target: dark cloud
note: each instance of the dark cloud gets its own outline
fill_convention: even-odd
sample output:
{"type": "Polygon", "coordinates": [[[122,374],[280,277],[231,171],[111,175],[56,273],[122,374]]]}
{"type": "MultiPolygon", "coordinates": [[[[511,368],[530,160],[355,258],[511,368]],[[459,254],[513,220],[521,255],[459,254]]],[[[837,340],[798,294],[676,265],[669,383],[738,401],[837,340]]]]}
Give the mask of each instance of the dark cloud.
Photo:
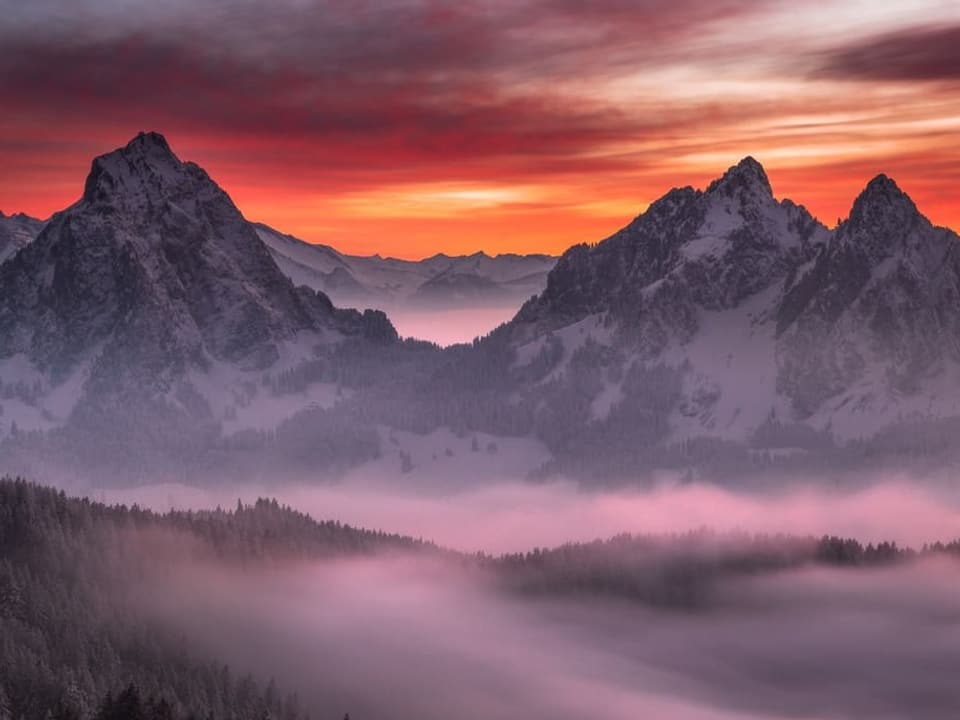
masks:
{"type": "MultiPolygon", "coordinates": [[[[689,0],[603,1],[539,0],[454,5],[430,0],[426,2],[357,3],[325,2],[261,4],[211,2],[187,12],[174,2],[167,11],[146,8],[138,20],[126,4],[112,9],[108,3],[79,3],[75,15],[54,12],[58,3],[39,3],[34,12],[0,19],[0,91],[13,100],[12,113],[25,116],[72,114],[81,123],[85,118],[128,124],[339,141],[346,136],[395,160],[430,157],[451,158],[549,154],[567,156],[614,139],[657,134],[684,121],[655,114],[643,118],[603,101],[563,91],[561,81],[570,76],[599,81],[623,67],[637,70],[660,63],[682,51],[683,42],[710,23],[757,8],[759,4],[728,0],[705,7],[689,0]]],[[[364,147],[352,148],[365,161],[364,147]]]]}
{"type": "MultiPolygon", "coordinates": [[[[889,95],[865,92],[856,96],[810,81],[811,66],[832,77],[862,78],[868,92],[872,81],[947,74],[958,63],[937,63],[931,56],[951,57],[951,27],[850,42],[825,55],[810,56],[810,45],[821,46],[810,28],[783,42],[791,14],[811,7],[777,0],[493,0],[458,4],[437,0],[166,0],[163,4],[141,0],[0,0],[0,138],[0,193],[6,205],[46,215],[75,199],[92,156],[123,144],[140,129],[160,130],[183,156],[203,164],[252,214],[315,241],[334,232],[357,251],[413,252],[381,246],[385,232],[419,237],[429,252],[449,250],[447,238],[472,236],[469,247],[503,241],[499,248],[552,250],[599,236],[674,184],[698,184],[743,155],[775,148],[785,164],[804,165],[812,148],[823,147],[821,161],[847,161],[862,145],[858,132],[887,133],[876,172],[900,172],[893,160],[907,152],[943,158],[942,142],[902,123],[909,111],[920,120],[955,116],[954,109],[920,86],[890,114],[889,95]],[[521,230],[491,220],[481,227],[474,214],[465,226],[418,218],[407,227],[377,225],[372,215],[327,206],[322,224],[305,219],[319,199],[415,184],[419,183],[523,183],[541,192],[540,223],[531,214],[521,230]],[[850,129],[837,124],[780,127],[779,118],[855,114],[850,129]],[[864,112],[890,118],[872,129],[862,127],[864,112]]],[[[837,199],[859,188],[857,181],[821,192],[811,209],[829,218],[847,211],[837,199]]],[[[956,222],[952,198],[926,195],[917,199],[940,222],[956,222]]],[[[777,188],[805,202],[827,184],[819,176],[812,185],[777,188]]],[[[939,13],[928,10],[916,20],[930,23],[939,13]]]]}
{"type": "Polygon", "coordinates": [[[954,81],[960,79],[960,25],[916,27],[867,39],[851,46],[837,48],[824,59],[819,73],[834,77],[870,81],[954,81]]]}

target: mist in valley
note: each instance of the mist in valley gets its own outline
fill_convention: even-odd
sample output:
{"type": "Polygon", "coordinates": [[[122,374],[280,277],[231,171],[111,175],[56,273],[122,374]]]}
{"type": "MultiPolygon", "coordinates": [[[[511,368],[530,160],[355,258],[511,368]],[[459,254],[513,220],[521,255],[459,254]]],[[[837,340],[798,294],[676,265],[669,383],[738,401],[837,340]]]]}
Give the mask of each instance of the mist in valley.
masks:
{"type": "MultiPolygon", "coordinates": [[[[793,483],[760,494],[664,476],[652,489],[587,490],[573,483],[504,482],[457,489],[428,488],[396,476],[319,485],[289,480],[262,487],[240,484],[198,488],[168,483],[88,491],[88,499],[71,500],[33,485],[0,483],[9,517],[0,516],[0,539],[11,543],[12,572],[0,563],[0,623],[9,623],[17,649],[24,621],[47,633],[58,627],[42,602],[24,618],[9,599],[22,585],[16,562],[30,557],[36,580],[74,589],[62,612],[82,613],[95,643],[110,642],[120,657],[102,679],[148,677],[150,691],[194,697],[170,679],[211,662],[218,689],[203,691],[247,719],[272,706],[285,718],[490,719],[667,718],[717,720],[776,718],[952,718],[960,698],[952,670],[960,660],[960,546],[951,543],[960,524],[960,500],[947,484],[893,476],[831,489],[824,483],[793,483]]],[[[71,636],[52,636],[46,642],[76,655],[71,636]]],[[[12,695],[19,708],[28,690],[12,695]]]]}
{"type": "Polygon", "coordinates": [[[444,346],[460,343],[470,343],[475,339],[486,335],[499,325],[508,321],[516,315],[519,305],[513,303],[483,307],[419,309],[402,307],[386,308],[390,319],[400,336],[424,340],[444,346]]]}
{"type": "Polygon", "coordinates": [[[429,491],[394,478],[319,485],[290,482],[261,488],[244,485],[199,489],[173,484],[90,491],[95,499],[136,504],[159,511],[247,507],[266,494],[318,519],[394,532],[437,543],[420,549],[382,548],[369,553],[230,564],[182,551],[183,541],[173,543],[175,560],[160,573],[123,581],[130,608],[201,655],[221,658],[236,669],[295,692],[312,718],[432,718],[632,719],[640,717],[743,720],[751,718],[950,718],[960,696],[950,669],[960,662],[960,598],[951,590],[960,578],[957,556],[934,554],[850,567],[814,562],[804,554],[823,535],[856,538],[866,546],[890,541],[919,550],[927,543],[955,538],[960,522],[960,498],[944,486],[893,476],[846,492],[798,483],[761,495],[665,478],[652,490],[585,491],[572,483],[503,483],[455,491],[429,491]],[[635,540],[591,542],[631,532],[635,540]],[[541,548],[556,548],[556,559],[544,563],[541,548]],[[618,591],[620,581],[642,592],[618,591]]]}
{"type": "MultiPolygon", "coordinates": [[[[698,608],[657,607],[601,594],[519,594],[504,587],[494,573],[451,558],[388,552],[365,557],[299,564],[292,567],[238,570],[200,564],[181,566],[158,587],[146,581],[134,601],[146,616],[186,638],[191,648],[229,659],[234,668],[277,679],[297,693],[313,717],[341,717],[341,709],[353,718],[580,718],[592,716],[626,720],[640,717],[742,719],[752,718],[953,717],[960,694],[950,669],[959,661],[960,601],[952,591],[960,570],[956,560],[927,559],[893,567],[853,570],[810,568],[723,577],[698,608]]],[[[650,573],[656,574],[659,560],[651,556],[650,573]]],[[[708,543],[696,553],[713,556],[708,543]]]]}
{"type": "Polygon", "coordinates": [[[464,486],[453,481],[443,486],[417,484],[398,474],[327,483],[288,480],[265,484],[218,484],[204,488],[161,482],[128,488],[88,489],[89,496],[112,503],[136,504],[156,510],[231,508],[239,499],[248,503],[260,497],[273,497],[318,519],[333,519],[359,527],[377,528],[430,540],[448,548],[466,552],[507,553],[610,537],[619,533],[668,534],[703,529],[769,534],[815,535],[838,534],[869,542],[892,541],[915,547],[960,535],[960,491],[945,482],[894,475],[863,480],[838,488],[823,482],[772,483],[767,492],[754,492],[707,483],[683,483],[668,475],[650,489],[624,488],[598,490],[563,481],[540,483],[502,480],[480,485],[464,486]]]}

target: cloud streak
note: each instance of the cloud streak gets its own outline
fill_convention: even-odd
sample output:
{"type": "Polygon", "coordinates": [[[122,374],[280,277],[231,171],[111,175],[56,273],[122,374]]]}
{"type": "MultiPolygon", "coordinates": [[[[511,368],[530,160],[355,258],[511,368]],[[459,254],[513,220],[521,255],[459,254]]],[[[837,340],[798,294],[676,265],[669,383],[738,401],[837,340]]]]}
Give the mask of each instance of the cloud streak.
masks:
{"type": "Polygon", "coordinates": [[[942,81],[955,82],[960,80],[960,25],[945,26],[921,26],[867,39],[847,47],[840,48],[827,57],[821,72],[827,75],[852,80],[889,80],[901,82],[930,81],[942,81]]]}
{"type": "Polygon", "coordinates": [[[562,250],[574,242],[600,239],[674,184],[700,184],[747,153],[766,159],[777,188],[829,219],[842,214],[860,186],[881,169],[919,188],[917,201],[940,222],[960,221],[907,156],[932,161],[946,152],[930,127],[954,133],[960,95],[910,86],[910,81],[950,77],[955,30],[948,10],[923,2],[914,13],[921,29],[892,32],[900,18],[881,8],[864,8],[869,25],[854,23],[841,7],[815,10],[809,3],[674,1],[493,0],[457,5],[431,0],[347,3],[334,0],[287,0],[269,5],[251,2],[166,3],[42,0],[7,4],[0,16],[0,86],[9,107],[0,122],[0,159],[7,170],[0,191],[4,206],[45,215],[75,199],[92,155],[122,144],[141,128],[164,131],[184,157],[198,161],[224,183],[248,215],[314,240],[337,242],[350,251],[420,256],[442,251],[562,250]],[[536,203],[519,207],[507,203],[459,216],[404,218],[402,208],[430,183],[451,183],[500,194],[522,185],[536,190],[536,203]],[[838,175],[833,166],[858,161],[867,166],[864,176],[838,175]],[[812,20],[834,32],[823,39],[808,29],[812,20]],[[857,113],[853,126],[823,117],[857,113]],[[837,191],[817,194],[825,177],[837,191]],[[886,116],[892,107],[915,124],[886,116]]]}

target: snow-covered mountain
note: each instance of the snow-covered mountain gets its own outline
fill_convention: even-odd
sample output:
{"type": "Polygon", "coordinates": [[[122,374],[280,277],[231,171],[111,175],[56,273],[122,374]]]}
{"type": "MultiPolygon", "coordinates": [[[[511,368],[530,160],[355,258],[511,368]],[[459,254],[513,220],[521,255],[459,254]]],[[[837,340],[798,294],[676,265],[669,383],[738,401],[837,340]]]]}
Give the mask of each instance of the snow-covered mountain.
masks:
{"type": "Polygon", "coordinates": [[[878,175],[856,199],[848,219],[831,231],[790,200],[775,199],[763,167],[748,157],[704,189],[674,188],[617,233],[599,243],[571,247],[548,273],[541,293],[527,301],[512,320],[482,340],[446,349],[398,338],[384,312],[337,309],[320,287],[353,304],[479,303],[513,285],[530,293],[554,260],[544,256],[436,256],[420,262],[353,257],[251,224],[201,168],[178,160],[162,137],[151,132],[94,161],[81,200],[43,224],[0,268],[0,459],[13,471],[55,458],[72,467],[115,467],[123,472],[254,475],[355,467],[427,477],[462,476],[475,466],[511,473],[560,471],[586,477],[631,477],[655,467],[744,468],[772,463],[855,466],[877,448],[925,457],[960,445],[960,237],[927,221],[891,179],[878,175]]]}
{"type": "MultiPolygon", "coordinates": [[[[328,350],[349,338],[365,338],[374,344],[395,341],[396,334],[383,313],[337,310],[324,294],[294,284],[281,272],[257,234],[228,197],[199,166],[179,161],[161,135],[143,132],[123,148],[95,159],[79,202],[52,217],[37,238],[0,267],[0,437],[61,427],[103,437],[125,437],[134,447],[147,436],[161,446],[167,438],[186,443],[199,432],[214,436],[225,430],[258,427],[280,401],[266,389],[269,377],[313,367],[328,350]]],[[[287,416],[314,403],[331,404],[335,389],[314,386],[287,404],[287,416]]]]}
{"type": "Polygon", "coordinates": [[[524,255],[504,254],[493,256],[480,252],[467,256],[449,256],[441,253],[417,262],[374,256],[346,255],[329,246],[308,243],[258,223],[255,227],[260,237],[269,248],[277,264],[295,283],[309,286],[328,295],[337,305],[380,308],[388,311],[406,308],[441,309],[519,305],[545,288],[547,274],[557,261],[555,257],[539,254],[524,255]]]}
{"type": "Polygon", "coordinates": [[[596,245],[573,247],[559,259],[542,294],[525,305],[500,336],[516,350],[513,371],[527,386],[528,402],[537,402],[545,436],[563,440],[573,455],[590,448],[661,458],[720,441],[775,454],[838,446],[873,437],[889,427],[960,417],[960,249],[956,233],[932,226],[893,181],[882,175],[872,180],[854,204],[848,219],[831,232],[799,205],[775,199],[762,166],[747,157],[702,192],[688,187],[672,190],[619,232],[596,245]]]}
{"type": "Polygon", "coordinates": [[[891,179],[881,174],[870,182],[813,266],[794,283],[778,308],[777,327],[778,391],[789,399],[794,416],[846,439],[869,435],[896,420],[934,419],[960,415],[960,238],[951,230],[933,226],[891,179]]]}
{"type": "Polygon", "coordinates": [[[33,241],[42,229],[44,222],[21,213],[16,213],[9,216],[0,211],[0,265],[21,249],[33,241]]]}

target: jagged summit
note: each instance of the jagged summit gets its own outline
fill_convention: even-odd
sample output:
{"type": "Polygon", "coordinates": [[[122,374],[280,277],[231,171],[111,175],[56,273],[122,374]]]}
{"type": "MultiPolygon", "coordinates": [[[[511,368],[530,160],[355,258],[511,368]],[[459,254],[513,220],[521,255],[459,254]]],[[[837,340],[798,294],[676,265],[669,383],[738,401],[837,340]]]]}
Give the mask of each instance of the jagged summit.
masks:
{"type": "MultiPolygon", "coordinates": [[[[131,457],[146,444],[174,442],[178,457],[194,437],[216,435],[234,419],[240,393],[244,408],[253,408],[255,396],[266,405],[263,372],[285,372],[311,362],[349,337],[390,343],[397,335],[383,313],[336,309],[324,294],[294,284],[278,267],[256,231],[226,194],[198,165],[180,161],[160,134],[143,132],[123,147],[95,159],[81,200],[49,220],[35,239],[0,264],[0,390],[15,377],[29,383],[31,394],[16,408],[18,425],[35,429],[57,428],[82,435],[95,429],[100,438],[127,432],[131,457]]],[[[5,417],[12,416],[4,396],[5,417]]]]}
{"type": "Polygon", "coordinates": [[[881,173],[870,181],[854,202],[850,215],[849,221],[859,223],[878,221],[883,222],[902,222],[919,213],[918,209],[909,196],[899,187],[895,181],[886,175],[881,173]]]}
{"type": "Polygon", "coordinates": [[[81,202],[54,217],[27,252],[18,254],[0,275],[0,319],[0,356],[24,352],[38,368],[70,368],[98,342],[104,353],[115,353],[118,367],[133,365],[137,358],[148,359],[165,373],[180,372],[185,365],[211,359],[262,368],[277,360],[279,346],[301,332],[319,332],[340,322],[326,296],[298,290],[276,265],[266,247],[226,193],[197,165],[180,161],[159,133],[140,133],[124,147],[94,159],[81,202]]]}
{"type": "Polygon", "coordinates": [[[772,196],[772,188],[763,166],[751,156],[746,156],[738,163],[730,168],[718,179],[713,181],[706,190],[708,194],[720,192],[731,195],[740,190],[746,190],[772,196]]]}
{"type": "Polygon", "coordinates": [[[132,163],[140,162],[155,166],[179,166],[183,164],[175,154],[164,136],[156,132],[140,132],[123,147],[95,158],[93,163],[109,165],[121,161],[132,163]]]}
{"type": "Polygon", "coordinates": [[[551,390],[535,397],[549,421],[582,407],[580,425],[566,428],[556,452],[569,454],[571,467],[600,447],[605,452],[621,438],[629,437],[622,456],[636,463],[646,455],[658,463],[678,449],[678,463],[689,462],[691,444],[708,437],[755,448],[819,450],[877,437],[904,422],[960,422],[960,303],[960,238],[947,229],[933,227],[892,179],[880,174],[865,186],[847,220],[831,232],[799,205],[772,197],[764,169],[752,158],[745,158],[702,192],[688,188],[670,191],[622,230],[595,245],[569,249],[549,275],[545,292],[528,302],[498,336],[513,341],[521,369],[551,390]],[[584,367],[605,365],[590,378],[584,367]],[[638,443],[649,444],[637,454],[638,443]]]}
{"type": "Polygon", "coordinates": [[[127,148],[144,147],[159,147],[172,154],[169,144],[164,135],[155,131],[141,131],[128,143],[127,148]]]}
{"type": "Polygon", "coordinates": [[[142,155],[146,156],[151,155],[158,157],[171,157],[176,158],[165,136],[160,133],[153,131],[140,131],[137,135],[130,140],[125,147],[106,155],[113,155],[118,152],[127,156],[142,155]]]}
{"type": "Polygon", "coordinates": [[[522,308],[513,327],[525,335],[599,313],[611,313],[632,327],[648,324],[638,332],[662,345],[693,332],[699,311],[733,308],[745,299],[777,284],[795,268],[814,258],[829,232],[802,207],[775,200],[764,169],[750,156],[726,171],[703,192],[689,187],[672,189],[621,230],[594,246],[575,246],[563,256],[549,276],[545,291],[522,308]]]}
{"type": "Polygon", "coordinates": [[[883,173],[870,181],[854,202],[849,217],[837,228],[837,238],[840,243],[851,243],[859,247],[870,264],[875,264],[898,249],[906,246],[908,239],[922,226],[929,226],[929,222],[920,212],[909,196],[900,189],[896,182],[883,173]]]}
{"type": "Polygon", "coordinates": [[[197,185],[205,182],[213,185],[206,173],[194,164],[182,162],[173,152],[163,135],[155,132],[141,132],[125,146],[94,159],[85,185],[83,200],[88,203],[115,203],[120,198],[130,201],[140,199],[156,203],[172,195],[198,191],[197,185]]]}

